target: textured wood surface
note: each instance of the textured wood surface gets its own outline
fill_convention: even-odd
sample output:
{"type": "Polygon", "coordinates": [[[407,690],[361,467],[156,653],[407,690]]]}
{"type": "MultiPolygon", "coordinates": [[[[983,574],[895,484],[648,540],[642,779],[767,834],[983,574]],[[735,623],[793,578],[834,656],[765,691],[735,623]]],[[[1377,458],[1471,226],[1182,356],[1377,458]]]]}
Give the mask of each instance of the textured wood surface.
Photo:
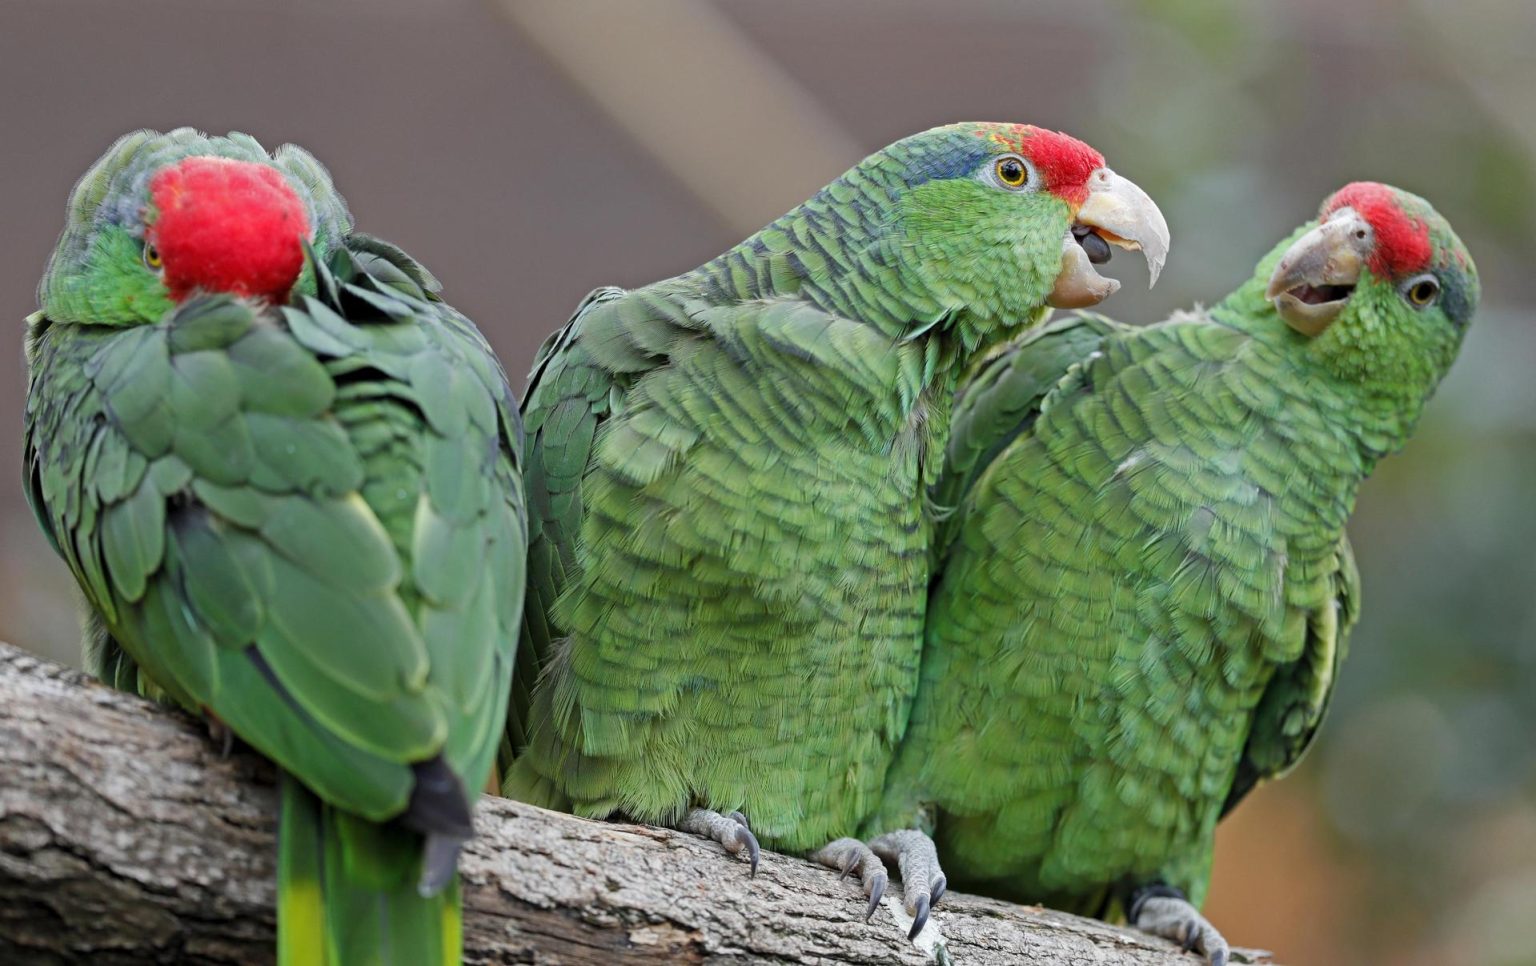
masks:
{"type": "MultiPolygon", "coordinates": [[[[200,724],[0,643],[0,963],[266,963],[272,960],[275,796],[273,768],[245,750],[223,758],[200,724]]],[[[790,963],[919,964],[946,959],[960,966],[1000,964],[1196,964],[1201,960],[1131,931],[1045,910],[949,892],[933,916],[944,947],[933,951],[933,925],[924,934],[929,951],[907,942],[894,896],[865,924],[858,885],[800,859],[765,853],[758,876],[749,878],[745,863],[690,835],[642,826],[587,821],[500,799],[486,799],[477,811],[478,836],[464,856],[467,961],[474,963],[790,963]]]]}

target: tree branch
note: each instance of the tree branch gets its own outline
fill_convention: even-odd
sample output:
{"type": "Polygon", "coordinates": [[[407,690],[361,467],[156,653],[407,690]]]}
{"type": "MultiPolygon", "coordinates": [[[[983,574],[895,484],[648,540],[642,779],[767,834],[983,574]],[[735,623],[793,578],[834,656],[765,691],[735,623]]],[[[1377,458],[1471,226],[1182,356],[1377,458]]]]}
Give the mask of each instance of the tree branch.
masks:
{"type": "MultiPolygon", "coordinates": [[[[275,800],[273,767],[247,751],[222,758],[200,724],[0,643],[0,958],[0,962],[103,964],[157,962],[265,963],[272,960],[275,800]]],[[[873,964],[930,962],[929,954],[907,942],[887,906],[866,925],[857,886],[803,860],[765,853],[759,875],[749,878],[744,864],[694,836],[647,827],[587,821],[500,799],[480,803],[477,837],[463,857],[467,962],[609,963],[616,958],[668,963],[825,962],[873,964]]],[[[951,960],[963,966],[1009,963],[1195,964],[1198,960],[1139,934],[1067,915],[951,893],[935,913],[951,960]]]]}

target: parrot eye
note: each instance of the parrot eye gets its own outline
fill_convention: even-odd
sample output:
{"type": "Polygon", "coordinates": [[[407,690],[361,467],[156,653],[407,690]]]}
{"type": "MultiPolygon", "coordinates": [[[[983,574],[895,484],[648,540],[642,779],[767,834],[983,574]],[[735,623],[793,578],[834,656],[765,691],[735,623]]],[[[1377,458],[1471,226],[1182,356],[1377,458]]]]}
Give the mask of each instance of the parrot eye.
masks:
{"type": "Polygon", "coordinates": [[[990,171],[992,180],[999,186],[1009,190],[1029,190],[1035,181],[1033,169],[1029,162],[1017,155],[1006,155],[993,160],[990,171]]]}
{"type": "Polygon", "coordinates": [[[1422,309],[1429,306],[1435,302],[1440,292],[1440,286],[1438,281],[1433,275],[1423,275],[1410,280],[1406,285],[1404,291],[1407,299],[1413,307],[1422,309]]]}
{"type": "Polygon", "coordinates": [[[145,243],[142,256],[144,265],[153,271],[159,271],[163,264],[162,258],[156,246],[151,243],[145,243]]]}

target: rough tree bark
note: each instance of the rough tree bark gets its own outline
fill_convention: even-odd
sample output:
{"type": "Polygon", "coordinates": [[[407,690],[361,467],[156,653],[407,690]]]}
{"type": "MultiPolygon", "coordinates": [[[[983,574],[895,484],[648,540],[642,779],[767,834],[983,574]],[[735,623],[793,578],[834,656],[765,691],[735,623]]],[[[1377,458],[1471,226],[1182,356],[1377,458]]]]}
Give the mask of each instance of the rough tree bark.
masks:
{"type": "MultiPolygon", "coordinates": [[[[271,962],[273,934],[275,796],[271,766],[246,751],[223,758],[194,720],[92,682],[83,676],[0,643],[0,963],[271,962]]],[[[478,837],[464,855],[467,961],[608,964],[616,959],[676,963],[927,963],[932,955],[906,941],[893,917],[894,898],[866,925],[857,886],[803,860],[765,853],[757,877],[710,844],[684,834],[640,826],[587,821],[500,799],[487,799],[478,808],[478,837]]],[[[950,892],[934,915],[949,959],[960,965],[1085,963],[1194,965],[1199,960],[1137,933],[1062,914],[950,892]]]]}

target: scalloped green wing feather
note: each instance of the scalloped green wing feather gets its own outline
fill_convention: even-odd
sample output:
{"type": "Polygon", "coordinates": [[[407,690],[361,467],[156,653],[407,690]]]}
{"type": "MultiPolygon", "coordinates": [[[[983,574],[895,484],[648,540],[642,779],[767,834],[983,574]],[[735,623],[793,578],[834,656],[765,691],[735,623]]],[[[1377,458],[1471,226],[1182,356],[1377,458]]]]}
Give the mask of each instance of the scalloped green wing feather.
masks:
{"type": "Polygon", "coordinates": [[[930,363],[924,348],[790,299],[726,306],[649,291],[601,290],[543,350],[526,403],[532,543],[520,682],[543,673],[531,695],[517,685],[507,743],[509,795],[594,816],[618,811],[652,821],[673,821],[693,802],[727,810],[746,805],[758,835],[791,848],[812,848],[856,824],[873,803],[915,683],[928,534],[922,495],[931,435],[941,431],[948,410],[924,394],[930,363]]]}
{"type": "Polygon", "coordinates": [[[1339,669],[1347,654],[1349,637],[1359,617],[1360,579],[1347,535],[1339,541],[1335,560],[1327,567],[1335,594],[1306,616],[1306,642],[1302,657],[1277,671],[1260,700],[1235,777],[1222,808],[1223,817],[1263,781],[1283,776],[1301,760],[1317,735],[1335,689],[1339,669]]]}
{"type": "Polygon", "coordinates": [[[874,829],[931,821],[951,883],[1095,914],[1117,883],[1166,879],[1201,900],[1209,873],[1212,832],[1219,817],[1260,779],[1282,772],[1299,758],[1322,718],[1356,609],[1356,576],[1341,529],[1365,465],[1347,439],[1349,421],[1321,414],[1348,411],[1348,392],[1298,376],[1287,329],[1277,324],[1254,338],[1224,309],[1139,329],[1073,316],[1024,337],[979,368],[959,395],[939,503],[951,506],[928,613],[921,685],[874,829]]]}
{"type": "MultiPolygon", "coordinates": [[[[101,620],[87,656],[102,677],[210,713],[308,787],[332,837],[349,822],[382,822],[411,812],[420,763],[440,757],[472,802],[489,774],[503,721],[523,592],[525,532],[519,416],[501,369],[473,325],[436,298],[434,279],[395,247],[368,239],[336,254],[315,280],[320,294],[276,313],[220,296],[189,302],[159,324],[117,330],[35,320],[29,337],[31,377],[27,414],[27,495],[101,620]]],[[[422,858],[410,850],[366,887],[400,895],[398,915],[381,920],[407,938],[422,858]]]]}
{"type": "MultiPolygon", "coordinates": [[[[956,394],[943,472],[933,488],[932,498],[941,513],[956,509],[982,473],[1009,443],[1032,424],[1046,395],[1099,347],[1105,337],[1126,328],[1119,323],[1097,314],[1076,313],[1062,316],[1024,334],[999,349],[975,369],[956,394]]],[[[947,526],[935,541],[934,554],[940,556],[949,536],[947,526]]]]}

